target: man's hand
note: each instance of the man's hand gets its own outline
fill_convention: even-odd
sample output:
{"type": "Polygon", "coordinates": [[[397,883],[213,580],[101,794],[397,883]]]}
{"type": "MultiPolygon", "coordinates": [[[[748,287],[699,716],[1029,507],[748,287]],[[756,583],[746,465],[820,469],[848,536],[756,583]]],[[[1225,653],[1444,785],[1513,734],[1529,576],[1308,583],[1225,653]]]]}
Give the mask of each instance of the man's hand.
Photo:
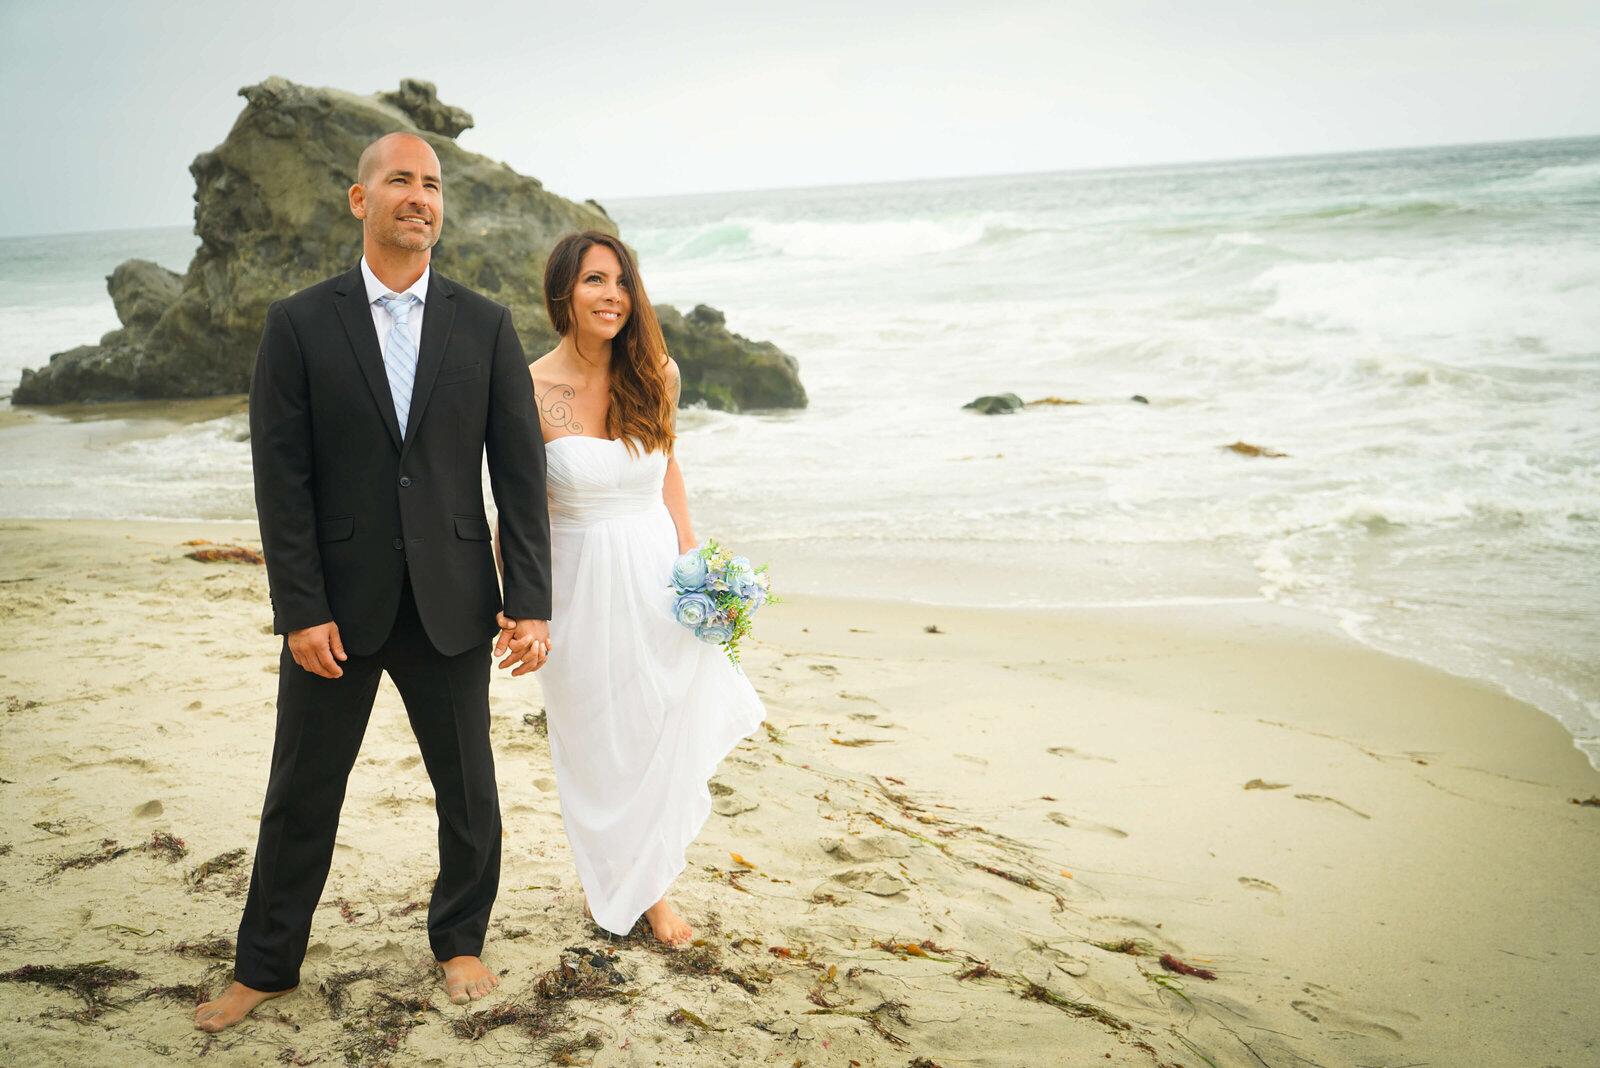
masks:
{"type": "Polygon", "coordinates": [[[551,647],[547,620],[513,620],[499,612],[496,623],[502,628],[494,649],[494,656],[506,656],[498,666],[503,669],[517,664],[511,673],[513,677],[537,670],[545,664],[551,647]]]}
{"type": "Polygon", "coordinates": [[[287,636],[288,646],[295,663],[311,673],[328,678],[341,678],[343,673],[338,663],[347,659],[336,622],[331,621],[321,625],[290,631],[287,636]]]}

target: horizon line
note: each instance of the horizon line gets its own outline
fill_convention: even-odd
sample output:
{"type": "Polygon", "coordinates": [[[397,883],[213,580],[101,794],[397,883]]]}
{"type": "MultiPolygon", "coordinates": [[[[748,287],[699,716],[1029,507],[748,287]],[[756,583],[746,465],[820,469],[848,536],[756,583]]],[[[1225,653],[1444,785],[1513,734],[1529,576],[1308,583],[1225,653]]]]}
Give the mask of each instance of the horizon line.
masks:
{"type": "MultiPolygon", "coordinates": [[[[763,186],[690,192],[606,197],[614,203],[766,193],[799,192],[992,179],[1125,173],[1176,168],[1207,167],[1363,156],[1381,153],[1427,152],[1448,149],[1485,148],[1571,141],[1600,140],[1600,132],[1585,134],[1505,140],[1439,143],[1419,145],[1372,147],[1332,151],[1165,161],[1134,164],[1098,165],[1023,171],[988,172],[861,181],[847,181],[795,186],[763,186]]],[[[0,241],[29,238],[68,237],[102,234],[134,233],[175,228],[184,224],[176,222],[136,227],[14,233],[0,234],[0,241]]]]}

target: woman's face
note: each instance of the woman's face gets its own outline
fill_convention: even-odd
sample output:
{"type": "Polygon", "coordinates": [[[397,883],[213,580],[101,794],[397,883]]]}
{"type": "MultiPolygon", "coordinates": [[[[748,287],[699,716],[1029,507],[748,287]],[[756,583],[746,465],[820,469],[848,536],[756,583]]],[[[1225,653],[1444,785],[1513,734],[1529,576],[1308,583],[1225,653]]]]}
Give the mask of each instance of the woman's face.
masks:
{"type": "Polygon", "coordinates": [[[580,341],[610,341],[619,333],[631,310],[631,298],[622,281],[622,266],[616,254],[608,246],[597,244],[587,250],[582,259],[570,302],[574,327],[580,341]]]}

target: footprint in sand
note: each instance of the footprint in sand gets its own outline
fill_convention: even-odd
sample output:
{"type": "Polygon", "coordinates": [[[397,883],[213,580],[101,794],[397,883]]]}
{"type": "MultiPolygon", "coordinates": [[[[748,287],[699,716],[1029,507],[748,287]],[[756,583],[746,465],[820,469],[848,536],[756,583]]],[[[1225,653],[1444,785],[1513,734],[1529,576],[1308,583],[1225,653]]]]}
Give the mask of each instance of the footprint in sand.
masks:
{"type": "Polygon", "coordinates": [[[532,781],[532,785],[537,789],[545,793],[555,792],[556,788],[556,784],[553,778],[546,777],[542,777],[532,781]]]}
{"type": "Polygon", "coordinates": [[[1238,877],[1238,883],[1248,889],[1276,894],[1280,893],[1279,888],[1267,881],[1251,877],[1238,877]]]}
{"type": "Polygon", "coordinates": [[[1046,752],[1052,755],[1067,757],[1088,761],[1100,761],[1110,763],[1117,763],[1116,759],[1107,757],[1079,752],[1074,748],[1062,746],[1047,748],[1046,752]]]}
{"type": "Polygon", "coordinates": [[[830,664],[822,663],[809,665],[810,669],[827,677],[832,678],[838,674],[838,668],[830,664]]]}
{"type": "Polygon", "coordinates": [[[951,754],[959,759],[981,766],[988,766],[989,762],[985,759],[972,755],[959,753],[951,754]]]}
{"type": "Polygon", "coordinates": [[[732,787],[721,781],[711,780],[708,784],[708,789],[712,796],[712,810],[718,814],[729,818],[758,808],[760,803],[741,794],[732,787]]]}
{"type": "Polygon", "coordinates": [[[854,863],[883,858],[903,858],[911,856],[908,845],[897,836],[882,835],[864,836],[851,835],[846,837],[826,837],[819,839],[819,847],[827,854],[842,862],[854,863]]]}
{"type": "Polygon", "coordinates": [[[880,870],[861,869],[844,872],[833,876],[834,880],[845,886],[877,897],[890,897],[908,890],[910,885],[905,879],[880,870]]]}
{"type": "Polygon", "coordinates": [[[1344,809],[1364,819],[1370,819],[1370,816],[1335,798],[1316,794],[1300,793],[1293,796],[1298,799],[1335,805],[1344,809]]]}
{"type": "Polygon", "coordinates": [[[1309,1000],[1291,1001],[1291,1008],[1309,1020],[1337,1030],[1352,1033],[1356,1035],[1399,1041],[1404,1037],[1398,1030],[1354,1014],[1346,1012],[1309,1000]]]}
{"type": "Polygon", "coordinates": [[[164,811],[164,804],[159,800],[150,800],[134,809],[133,814],[136,818],[152,818],[162,815],[164,811]]]}
{"type": "Polygon", "coordinates": [[[1046,818],[1051,821],[1067,828],[1100,834],[1119,839],[1128,837],[1128,833],[1115,827],[1077,818],[1058,812],[1049,812],[1046,818]]]}
{"type": "Polygon", "coordinates": [[[402,770],[409,770],[417,766],[422,760],[421,754],[412,754],[394,761],[394,766],[402,770]]]}
{"type": "Polygon", "coordinates": [[[865,723],[870,723],[878,718],[877,714],[865,713],[850,713],[849,718],[854,721],[865,723]]]}

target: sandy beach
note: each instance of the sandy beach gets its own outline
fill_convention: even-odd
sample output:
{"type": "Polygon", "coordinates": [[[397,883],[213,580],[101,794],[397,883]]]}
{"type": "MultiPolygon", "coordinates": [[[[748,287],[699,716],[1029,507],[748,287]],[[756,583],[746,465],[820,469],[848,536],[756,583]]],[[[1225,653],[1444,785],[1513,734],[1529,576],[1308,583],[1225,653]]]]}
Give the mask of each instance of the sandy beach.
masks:
{"type": "Polygon", "coordinates": [[[712,785],[715,809],[671,895],[701,937],[685,951],[660,951],[645,937],[611,941],[586,921],[561,829],[537,678],[495,678],[491,707],[506,835],[502,889],[484,958],[504,979],[486,1002],[455,1008],[435,980],[423,923],[435,863],[432,795],[395,691],[385,682],[348,790],[338,849],[299,991],[218,1037],[190,1029],[195,998],[226,983],[271,748],[277,653],[260,565],[192,561],[193,541],[259,549],[254,524],[0,521],[0,703],[0,1061],[7,1065],[279,1064],[910,1065],[1594,1065],[1600,1058],[1592,990],[1600,976],[1600,802],[1600,778],[1556,721],[1487,687],[1362,648],[1316,620],[1267,605],[1033,614],[804,597],[765,611],[744,661],[768,708],[768,723],[729,756],[712,785]]]}

